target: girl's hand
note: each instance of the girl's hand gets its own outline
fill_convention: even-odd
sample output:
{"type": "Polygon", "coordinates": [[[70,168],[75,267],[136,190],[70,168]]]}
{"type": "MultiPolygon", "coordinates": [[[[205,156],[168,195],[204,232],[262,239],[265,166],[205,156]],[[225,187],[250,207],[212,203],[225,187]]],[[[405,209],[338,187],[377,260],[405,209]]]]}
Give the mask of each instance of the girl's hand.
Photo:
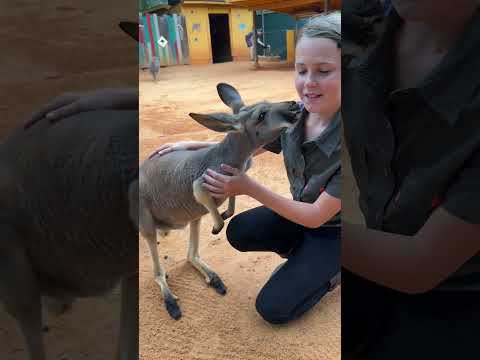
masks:
{"type": "Polygon", "coordinates": [[[23,128],[27,129],[42,119],[46,118],[52,123],[72,115],[83,112],[97,110],[120,109],[138,109],[138,93],[137,89],[123,88],[117,89],[105,89],[82,93],[66,93],[56,98],[42,107],[30,117],[23,128]]]}
{"type": "Polygon", "coordinates": [[[161,146],[152,153],[149,157],[149,159],[156,156],[161,156],[169,153],[174,151],[183,150],[195,150],[213,145],[214,143],[210,142],[188,141],[181,141],[173,143],[166,143],[161,146]]]}
{"type": "Polygon", "coordinates": [[[213,198],[217,199],[221,199],[232,196],[247,194],[248,189],[252,186],[252,181],[246,174],[238,169],[232,167],[222,163],[221,169],[232,176],[218,173],[210,169],[207,169],[206,174],[203,175],[204,182],[202,186],[208,191],[213,198]]]}

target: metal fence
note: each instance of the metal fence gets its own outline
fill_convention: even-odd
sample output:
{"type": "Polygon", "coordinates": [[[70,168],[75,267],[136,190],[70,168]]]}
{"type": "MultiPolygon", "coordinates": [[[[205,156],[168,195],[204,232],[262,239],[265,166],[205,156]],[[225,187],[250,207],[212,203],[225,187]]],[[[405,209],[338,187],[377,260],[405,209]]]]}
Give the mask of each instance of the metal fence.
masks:
{"type": "Polygon", "coordinates": [[[139,5],[140,11],[147,11],[147,10],[159,7],[168,7],[168,0],[139,0],[139,5]]]}
{"type": "Polygon", "coordinates": [[[261,56],[274,57],[278,57],[283,60],[285,60],[287,56],[286,31],[288,30],[277,30],[275,31],[265,31],[264,33],[260,32],[258,35],[258,40],[265,45],[263,46],[259,42],[257,45],[257,55],[261,56]]]}
{"type": "Polygon", "coordinates": [[[304,26],[306,19],[295,20],[292,16],[268,11],[258,11],[256,17],[257,33],[260,40],[265,44],[266,48],[260,45],[257,45],[257,55],[271,56],[275,57],[278,56],[281,60],[285,60],[287,57],[287,30],[297,30],[304,26]]]}
{"type": "Polygon", "coordinates": [[[142,68],[147,68],[154,57],[159,57],[161,66],[184,64],[190,64],[188,44],[188,39],[185,21],[185,17],[181,15],[167,15],[159,16],[155,14],[140,14],[139,25],[140,23],[139,66],[142,68]]]}

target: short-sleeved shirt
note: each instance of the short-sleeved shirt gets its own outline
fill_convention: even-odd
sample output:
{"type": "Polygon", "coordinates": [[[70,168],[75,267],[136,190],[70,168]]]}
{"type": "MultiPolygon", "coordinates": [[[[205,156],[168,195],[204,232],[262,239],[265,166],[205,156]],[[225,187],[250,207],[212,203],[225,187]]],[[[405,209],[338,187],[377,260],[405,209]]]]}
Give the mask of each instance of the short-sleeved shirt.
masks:
{"type": "Polygon", "coordinates": [[[249,32],[245,37],[246,42],[247,46],[248,47],[252,47],[253,45],[253,32],[249,32]]]}
{"type": "MultiPolygon", "coordinates": [[[[416,87],[391,91],[392,65],[392,45],[394,32],[403,22],[393,8],[385,20],[385,27],[377,45],[366,57],[353,62],[343,70],[342,97],[342,110],[346,144],[351,156],[352,167],[360,193],[359,204],[368,228],[412,236],[419,231],[436,207],[440,206],[453,215],[471,223],[480,225],[480,9],[476,14],[463,36],[445,56],[428,77],[416,87]]],[[[437,289],[480,289],[480,254],[477,254],[441,285],[437,289]]]]}
{"type": "MultiPolygon", "coordinates": [[[[341,116],[338,112],[326,128],[316,139],[305,141],[304,135],[305,131],[305,122],[308,115],[307,109],[303,108],[301,117],[293,126],[284,131],[278,139],[263,147],[267,150],[278,154],[283,151],[284,161],[290,185],[290,190],[294,200],[311,203],[315,202],[323,191],[336,198],[341,198],[341,116]]],[[[340,211],[339,213],[322,226],[340,226],[340,211]]]]}

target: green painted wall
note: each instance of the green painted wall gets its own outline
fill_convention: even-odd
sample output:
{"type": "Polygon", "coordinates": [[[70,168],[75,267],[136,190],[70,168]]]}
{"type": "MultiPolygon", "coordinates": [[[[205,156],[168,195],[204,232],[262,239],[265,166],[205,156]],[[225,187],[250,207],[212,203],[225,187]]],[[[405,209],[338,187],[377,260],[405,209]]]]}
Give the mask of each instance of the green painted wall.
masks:
{"type": "MultiPolygon", "coordinates": [[[[265,43],[271,46],[270,54],[273,56],[279,56],[283,61],[287,58],[286,35],[286,30],[294,30],[298,27],[299,30],[304,24],[308,20],[304,19],[296,21],[292,16],[273,12],[265,12],[264,15],[265,43]]],[[[257,31],[262,29],[262,16],[260,10],[256,16],[257,31]]],[[[263,55],[264,51],[260,45],[257,49],[257,55],[263,55]]],[[[262,36],[259,37],[262,41],[262,36]]]]}
{"type": "Polygon", "coordinates": [[[139,0],[139,7],[141,12],[147,11],[152,9],[154,8],[168,6],[168,0],[139,0]]]}

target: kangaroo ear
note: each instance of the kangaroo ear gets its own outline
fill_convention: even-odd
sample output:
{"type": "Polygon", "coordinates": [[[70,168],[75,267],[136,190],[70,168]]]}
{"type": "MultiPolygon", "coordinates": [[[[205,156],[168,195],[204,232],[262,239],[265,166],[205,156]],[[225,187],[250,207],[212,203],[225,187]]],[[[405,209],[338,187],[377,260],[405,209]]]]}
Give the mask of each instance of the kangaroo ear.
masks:
{"type": "Polygon", "coordinates": [[[132,38],[138,42],[139,40],[139,24],[135,22],[126,21],[122,21],[119,23],[119,27],[132,38]]]}
{"type": "Polygon", "coordinates": [[[240,108],[245,105],[240,95],[236,89],[232,86],[228,84],[224,83],[218,83],[217,86],[217,91],[221,100],[228,106],[232,109],[235,114],[239,112],[240,108]]]}
{"type": "Polygon", "coordinates": [[[190,113],[189,115],[196,121],[209,129],[214,131],[221,132],[240,131],[242,127],[236,116],[223,113],[205,114],[190,113]]]}

